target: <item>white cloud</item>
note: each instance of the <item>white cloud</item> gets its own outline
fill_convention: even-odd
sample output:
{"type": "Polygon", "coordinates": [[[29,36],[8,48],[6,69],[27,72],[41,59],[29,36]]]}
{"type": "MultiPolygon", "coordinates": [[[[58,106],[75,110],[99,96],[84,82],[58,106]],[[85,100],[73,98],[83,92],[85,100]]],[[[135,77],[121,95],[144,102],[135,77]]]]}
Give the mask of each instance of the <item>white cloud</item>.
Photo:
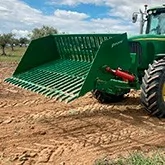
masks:
{"type": "Polygon", "coordinates": [[[11,32],[17,36],[18,38],[23,37],[29,37],[27,36],[31,33],[27,30],[21,30],[13,29],[11,32]]]}
{"type": "Polygon", "coordinates": [[[42,15],[41,11],[34,9],[30,7],[24,3],[19,1],[20,0],[4,0],[6,1],[1,1],[0,5],[0,9],[1,11],[0,14],[0,21],[1,27],[0,25],[0,30],[6,32],[6,31],[10,31],[13,29],[25,30],[25,28],[30,29],[31,29],[34,24],[37,23],[42,16],[42,15]],[[4,9],[6,10],[1,10],[1,9],[4,9]],[[31,26],[28,25],[30,24],[31,26]]]}
{"type": "Polygon", "coordinates": [[[51,4],[62,5],[68,5],[72,6],[82,4],[89,4],[100,5],[104,5],[114,7],[120,6],[118,7],[127,6],[131,6],[131,8],[133,4],[133,7],[141,7],[141,6],[146,4],[156,6],[154,5],[159,5],[164,3],[164,0],[137,0],[139,1],[135,0],[130,0],[132,1],[124,0],[51,0],[47,3],[51,4]]]}
{"type": "Polygon", "coordinates": [[[52,0],[48,2],[50,3],[48,4],[62,5],[75,6],[81,4],[92,4],[98,6],[98,5],[102,6],[106,6],[110,8],[110,10],[109,15],[113,16],[117,16],[122,18],[123,19],[130,19],[131,15],[134,11],[138,11],[140,8],[144,9],[144,5],[146,4],[150,6],[155,6],[160,5],[164,3],[164,0],[137,0],[130,0],[132,1],[126,0],[52,0]]]}
{"type": "Polygon", "coordinates": [[[54,16],[58,18],[64,19],[68,19],[81,20],[85,19],[89,17],[87,14],[83,13],[79,13],[74,11],[70,11],[62,10],[57,9],[54,13],[54,16]]]}
{"type": "Polygon", "coordinates": [[[73,6],[77,5],[81,3],[88,4],[92,4],[106,6],[109,8],[109,18],[100,18],[94,19],[89,15],[85,13],[74,11],[74,7],[72,10],[60,10],[60,8],[54,11],[54,14],[50,15],[46,15],[39,10],[33,8],[29,6],[25,3],[19,0],[5,0],[0,2],[0,32],[3,33],[7,32],[11,32],[11,31],[15,33],[19,36],[24,36],[28,34],[33,28],[40,27],[44,25],[52,26],[56,28],[60,31],[70,33],[89,33],[93,32],[100,33],[105,33],[107,32],[112,33],[125,32],[134,33],[138,33],[138,24],[131,24],[131,16],[134,11],[138,11],[139,8],[143,8],[143,4],[149,4],[153,3],[155,5],[159,4],[164,1],[150,0],[141,0],[137,1],[133,0],[132,1],[124,0],[57,0],[52,0],[51,3],[55,3],[59,5],[62,4],[73,6]],[[111,16],[117,16],[117,19],[112,19],[111,16]]]}
{"type": "Polygon", "coordinates": [[[3,12],[8,12],[8,9],[2,6],[0,6],[0,11],[3,12]]]}
{"type": "Polygon", "coordinates": [[[46,3],[48,4],[63,5],[75,6],[81,4],[81,3],[86,4],[91,4],[100,5],[105,3],[105,0],[51,0],[48,2],[46,3]]]}

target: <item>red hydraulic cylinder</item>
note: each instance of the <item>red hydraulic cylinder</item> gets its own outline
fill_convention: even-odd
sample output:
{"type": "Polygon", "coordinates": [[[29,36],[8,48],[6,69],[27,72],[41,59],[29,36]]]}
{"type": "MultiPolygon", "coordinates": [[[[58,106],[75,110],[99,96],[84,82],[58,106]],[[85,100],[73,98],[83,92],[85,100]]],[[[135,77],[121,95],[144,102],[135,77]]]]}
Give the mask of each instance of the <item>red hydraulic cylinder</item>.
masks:
{"type": "Polygon", "coordinates": [[[122,78],[123,80],[127,80],[131,82],[135,81],[135,76],[132,75],[126,72],[119,70],[120,69],[114,70],[109,67],[106,67],[106,71],[112,73],[116,76],[122,78]]]}

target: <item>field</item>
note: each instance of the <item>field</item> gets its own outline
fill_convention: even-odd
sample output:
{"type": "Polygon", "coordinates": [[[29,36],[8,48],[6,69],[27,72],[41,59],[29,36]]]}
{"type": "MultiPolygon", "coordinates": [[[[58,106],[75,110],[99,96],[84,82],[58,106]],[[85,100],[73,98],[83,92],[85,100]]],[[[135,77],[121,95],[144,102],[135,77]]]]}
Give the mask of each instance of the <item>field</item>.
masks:
{"type": "Polygon", "coordinates": [[[24,53],[26,49],[26,47],[15,47],[13,52],[12,50],[11,52],[11,47],[10,49],[9,47],[5,49],[6,51],[7,56],[1,56],[2,53],[0,49],[0,61],[3,62],[17,62],[18,63],[19,62],[21,57],[24,53]]]}
{"type": "Polygon", "coordinates": [[[140,151],[149,154],[158,149],[161,153],[165,153],[165,119],[160,120],[156,118],[148,116],[148,115],[140,104],[139,95],[140,92],[131,91],[124,101],[116,104],[103,105],[98,103],[92,96],[90,93],[68,104],[62,103],[28,91],[18,88],[12,85],[7,84],[3,80],[11,75],[15,69],[19,60],[23,50],[19,48],[14,52],[16,53],[14,57],[0,57],[0,114],[0,164],[9,165],[18,164],[31,165],[29,164],[44,165],[90,165],[94,164],[95,160],[105,158],[112,159],[116,159],[120,156],[126,156],[133,152],[140,151]]]}

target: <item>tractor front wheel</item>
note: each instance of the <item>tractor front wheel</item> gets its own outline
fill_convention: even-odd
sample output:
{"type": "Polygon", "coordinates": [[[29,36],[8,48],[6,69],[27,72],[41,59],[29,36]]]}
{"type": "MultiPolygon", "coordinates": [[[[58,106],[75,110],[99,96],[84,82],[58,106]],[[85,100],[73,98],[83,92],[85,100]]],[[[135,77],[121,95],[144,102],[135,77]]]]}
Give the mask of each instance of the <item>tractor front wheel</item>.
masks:
{"type": "Polygon", "coordinates": [[[122,101],[124,98],[124,94],[118,96],[110,94],[107,93],[99,90],[94,90],[93,92],[92,90],[93,97],[97,99],[100,103],[112,103],[122,101]]]}
{"type": "Polygon", "coordinates": [[[152,65],[150,63],[148,70],[145,71],[145,74],[142,80],[141,91],[141,101],[148,113],[157,117],[162,118],[160,117],[165,117],[165,58],[154,62],[152,65]]]}

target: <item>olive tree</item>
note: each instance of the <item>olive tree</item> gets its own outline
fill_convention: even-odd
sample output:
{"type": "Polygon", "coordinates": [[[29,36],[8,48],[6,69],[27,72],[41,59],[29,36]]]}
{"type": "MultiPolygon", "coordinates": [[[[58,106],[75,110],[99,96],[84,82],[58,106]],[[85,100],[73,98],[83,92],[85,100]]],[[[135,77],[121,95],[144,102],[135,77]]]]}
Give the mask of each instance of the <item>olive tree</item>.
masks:
{"type": "Polygon", "coordinates": [[[21,37],[19,40],[20,47],[22,47],[24,45],[28,44],[29,42],[28,38],[24,37],[21,37]]]}
{"type": "Polygon", "coordinates": [[[2,49],[2,55],[6,55],[5,48],[8,43],[9,45],[14,35],[11,33],[7,33],[9,34],[0,34],[0,46],[2,49]]]}
{"type": "Polygon", "coordinates": [[[31,40],[35,39],[49,35],[53,34],[57,34],[58,32],[56,28],[55,30],[55,28],[43,25],[41,28],[37,28],[33,29],[31,34],[30,35],[31,40]]]}

